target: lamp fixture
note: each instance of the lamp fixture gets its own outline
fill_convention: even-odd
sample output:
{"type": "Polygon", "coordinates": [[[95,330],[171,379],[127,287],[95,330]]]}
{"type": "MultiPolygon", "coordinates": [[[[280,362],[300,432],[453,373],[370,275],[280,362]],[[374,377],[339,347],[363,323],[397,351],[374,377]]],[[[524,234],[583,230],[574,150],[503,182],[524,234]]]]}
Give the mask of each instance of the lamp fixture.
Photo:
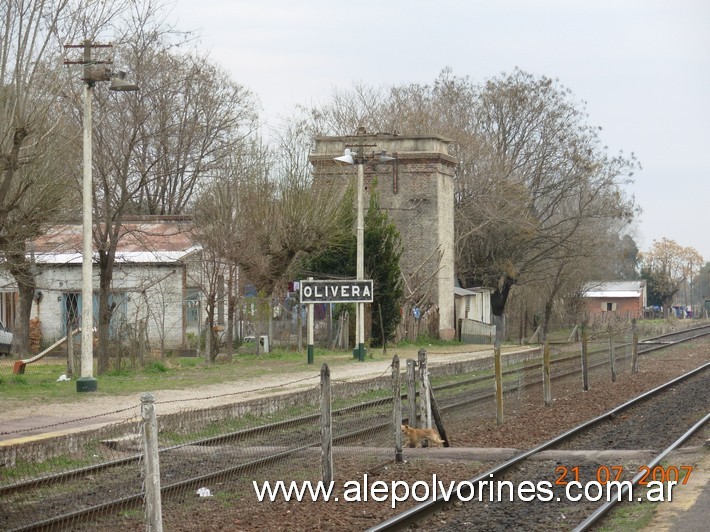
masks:
{"type": "Polygon", "coordinates": [[[344,151],[344,155],[339,157],[334,158],[335,161],[343,162],[349,164],[355,164],[355,160],[350,149],[347,147],[344,151]]]}
{"type": "Polygon", "coordinates": [[[135,84],[126,81],[126,71],[117,71],[111,78],[111,83],[109,89],[115,91],[125,92],[132,91],[138,91],[139,87],[135,84]]]}

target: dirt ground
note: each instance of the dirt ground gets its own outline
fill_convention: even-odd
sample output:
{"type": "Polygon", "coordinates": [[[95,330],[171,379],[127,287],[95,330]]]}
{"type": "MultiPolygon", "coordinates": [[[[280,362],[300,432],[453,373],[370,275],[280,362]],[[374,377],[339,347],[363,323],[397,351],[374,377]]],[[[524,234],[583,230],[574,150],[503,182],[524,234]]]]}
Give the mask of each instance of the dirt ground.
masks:
{"type": "MultiPolygon", "coordinates": [[[[706,338],[643,355],[640,360],[640,372],[635,375],[622,371],[616,383],[611,383],[606,376],[594,378],[590,391],[584,392],[575,378],[556,384],[553,389],[554,407],[545,407],[537,390],[521,394],[506,410],[503,426],[496,425],[495,412],[465,412],[450,419],[447,428],[457,448],[529,448],[585,420],[597,416],[643,392],[651,389],[687,371],[710,361],[710,338],[706,338]]],[[[247,499],[229,503],[215,497],[206,499],[164,501],[163,517],[166,530],[363,530],[394,514],[387,504],[366,502],[335,506],[324,501],[302,504],[279,502],[259,504],[247,499]]],[[[85,418],[80,426],[54,425],[52,431],[85,429],[87,424],[101,424],[138,415],[139,396],[112,397],[87,395],[79,404],[27,404],[0,412],[0,423],[3,432],[11,432],[10,427],[50,425],[78,417],[85,418]]],[[[240,382],[181,390],[158,390],[154,393],[163,413],[257,398],[317,386],[320,368],[304,367],[303,371],[284,376],[266,377],[240,382]]],[[[443,455],[447,449],[432,449],[422,453],[405,453],[405,464],[388,466],[376,477],[383,481],[400,480],[415,481],[436,474],[447,481],[468,479],[484,467],[480,462],[443,455]]],[[[354,362],[333,370],[333,380],[358,380],[390,374],[388,361],[369,361],[362,363],[354,362]]],[[[487,349],[479,352],[459,353],[429,353],[430,366],[491,356],[492,351],[487,349]]],[[[92,525],[92,530],[142,530],[142,519],[125,516],[92,525]]],[[[362,471],[348,468],[347,463],[339,462],[338,480],[356,478],[362,471]]],[[[4,445],[28,432],[5,435],[4,445]]],[[[226,492],[244,489],[226,483],[220,488],[226,492]]],[[[237,482],[251,482],[245,478],[237,482]]]]}
{"type": "MultiPolygon", "coordinates": [[[[567,385],[557,385],[553,391],[554,407],[544,407],[538,391],[522,394],[514,408],[506,411],[505,424],[497,426],[494,412],[482,415],[471,413],[450,419],[448,427],[457,448],[507,448],[528,449],[583,421],[600,415],[612,408],[683,373],[710,361],[710,339],[706,338],[642,356],[639,374],[622,373],[615,384],[602,377],[593,380],[590,391],[582,391],[579,382],[572,380],[567,385]]],[[[253,497],[227,504],[215,498],[205,499],[194,498],[163,503],[163,518],[166,529],[175,531],[244,530],[364,530],[395,514],[388,504],[371,501],[348,504],[321,501],[301,503],[289,502],[256,503],[253,497]]],[[[468,479],[489,466],[464,455],[458,457],[448,449],[405,449],[405,462],[384,468],[375,476],[379,481],[405,480],[411,483],[435,475],[447,481],[468,479]]],[[[94,530],[140,530],[140,522],[130,519],[94,524],[94,530]]],[[[338,480],[356,478],[362,471],[350,470],[346,463],[339,462],[338,480]]],[[[227,492],[242,492],[242,488],[228,482],[219,488],[227,492]]],[[[405,508],[406,504],[397,508],[397,513],[405,508]]],[[[244,482],[248,479],[238,479],[234,482],[244,482]]]]}
{"type": "MultiPolygon", "coordinates": [[[[51,403],[32,401],[21,403],[4,404],[4,408],[0,410],[0,442],[46,433],[71,432],[132,418],[140,414],[140,395],[130,395],[122,396],[87,393],[78,402],[64,403],[51,403]]],[[[320,364],[308,366],[304,364],[303,368],[286,375],[263,376],[220,384],[181,389],[147,390],[155,396],[157,409],[160,415],[173,413],[188,409],[204,408],[304,390],[317,386],[320,378],[320,364]]],[[[368,360],[361,362],[355,360],[344,365],[331,368],[331,380],[336,381],[359,381],[390,374],[390,362],[383,360],[368,360]]],[[[492,356],[492,348],[488,346],[460,346],[455,353],[445,349],[432,349],[428,354],[429,367],[492,356]]],[[[392,350],[391,356],[397,354],[401,359],[416,358],[416,350],[411,353],[392,350]]],[[[525,348],[506,347],[503,354],[529,349],[525,348]]],[[[73,382],[65,382],[58,385],[74,386],[73,382]]]]}

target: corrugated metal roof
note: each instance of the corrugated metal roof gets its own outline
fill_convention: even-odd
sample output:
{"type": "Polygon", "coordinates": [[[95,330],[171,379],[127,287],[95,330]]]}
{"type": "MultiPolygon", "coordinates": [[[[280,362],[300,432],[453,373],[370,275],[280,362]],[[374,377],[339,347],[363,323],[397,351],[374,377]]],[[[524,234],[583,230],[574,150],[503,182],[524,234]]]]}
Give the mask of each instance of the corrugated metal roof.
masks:
{"type": "MultiPolygon", "coordinates": [[[[200,245],[195,243],[191,224],[180,221],[168,221],[158,220],[153,222],[149,221],[128,222],[123,225],[116,254],[116,261],[124,263],[168,263],[178,261],[186,255],[200,249],[200,245]]],[[[65,224],[51,227],[46,234],[34,241],[33,250],[37,263],[54,264],[73,264],[82,262],[82,226],[78,224],[65,224]]]]}
{"type": "Polygon", "coordinates": [[[640,296],[642,290],[628,291],[623,291],[620,290],[616,291],[595,291],[585,292],[585,297],[592,298],[636,298],[640,296]]]}
{"type": "Polygon", "coordinates": [[[591,298],[634,298],[638,297],[643,293],[646,283],[644,280],[636,280],[632,281],[620,281],[592,282],[587,284],[584,289],[583,296],[591,298]]]}

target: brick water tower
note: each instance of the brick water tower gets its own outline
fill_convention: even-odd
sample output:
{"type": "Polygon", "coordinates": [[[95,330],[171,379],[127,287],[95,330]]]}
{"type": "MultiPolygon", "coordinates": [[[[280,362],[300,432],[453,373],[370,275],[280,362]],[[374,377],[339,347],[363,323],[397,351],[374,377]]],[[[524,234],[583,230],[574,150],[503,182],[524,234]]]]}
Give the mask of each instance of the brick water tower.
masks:
{"type": "Polygon", "coordinates": [[[438,309],[439,319],[438,332],[441,339],[452,339],[455,335],[454,310],[454,192],[453,177],[457,160],[447,153],[450,140],[436,135],[404,135],[384,133],[370,134],[361,128],[356,135],[319,137],[315,138],[315,150],[310,158],[313,168],[314,180],[338,184],[345,191],[349,185],[355,186],[358,165],[342,164],[334,160],[349,150],[361,164],[364,175],[364,203],[366,211],[375,177],[380,208],[388,214],[400,233],[403,247],[400,267],[409,287],[420,286],[432,307],[438,309]]]}

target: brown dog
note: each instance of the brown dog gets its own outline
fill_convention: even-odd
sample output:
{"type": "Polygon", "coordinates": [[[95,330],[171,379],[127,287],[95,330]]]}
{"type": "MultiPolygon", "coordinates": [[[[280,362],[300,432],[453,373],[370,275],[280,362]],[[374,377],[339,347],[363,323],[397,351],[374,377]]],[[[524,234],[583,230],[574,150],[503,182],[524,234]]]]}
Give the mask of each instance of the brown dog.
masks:
{"type": "Polygon", "coordinates": [[[422,439],[428,440],[429,444],[436,444],[440,445],[444,443],[435,429],[431,428],[414,428],[407,425],[401,425],[402,431],[408,440],[407,446],[419,447],[422,439]]]}

